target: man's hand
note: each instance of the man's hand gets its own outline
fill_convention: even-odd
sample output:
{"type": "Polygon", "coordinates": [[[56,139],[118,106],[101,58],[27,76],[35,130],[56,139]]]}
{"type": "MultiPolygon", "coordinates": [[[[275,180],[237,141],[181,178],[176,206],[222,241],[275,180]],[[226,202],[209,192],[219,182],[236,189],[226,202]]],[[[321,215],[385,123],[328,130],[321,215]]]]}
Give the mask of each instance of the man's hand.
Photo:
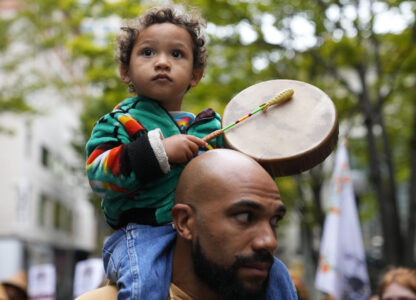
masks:
{"type": "Polygon", "coordinates": [[[168,158],[169,163],[174,164],[182,164],[187,162],[198,154],[199,147],[203,147],[207,146],[207,143],[201,139],[192,135],[178,134],[167,138],[162,140],[163,145],[168,158]]]}

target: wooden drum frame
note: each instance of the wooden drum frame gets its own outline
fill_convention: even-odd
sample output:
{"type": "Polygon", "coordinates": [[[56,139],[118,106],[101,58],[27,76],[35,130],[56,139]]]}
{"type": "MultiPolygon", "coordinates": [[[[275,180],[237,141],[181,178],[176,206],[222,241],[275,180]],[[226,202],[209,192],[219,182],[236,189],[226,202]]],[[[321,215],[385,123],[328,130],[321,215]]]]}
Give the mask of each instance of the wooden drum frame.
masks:
{"type": "Polygon", "coordinates": [[[224,139],[225,147],[239,151],[255,159],[274,177],[293,175],[310,169],[325,160],[335,147],[338,139],[338,120],[335,106],[330,98],[319,88],[304,82],[292,80],[282,80],[278,79],[262,82],[251,86],[237,94],[227,105],[223,113],[222,124],[223,128],[271,99],[284,89],[293,89],[294,93],[289,101],[271,106],[266,111],[262,111],[254,115],[224,132],[224,139]]]}

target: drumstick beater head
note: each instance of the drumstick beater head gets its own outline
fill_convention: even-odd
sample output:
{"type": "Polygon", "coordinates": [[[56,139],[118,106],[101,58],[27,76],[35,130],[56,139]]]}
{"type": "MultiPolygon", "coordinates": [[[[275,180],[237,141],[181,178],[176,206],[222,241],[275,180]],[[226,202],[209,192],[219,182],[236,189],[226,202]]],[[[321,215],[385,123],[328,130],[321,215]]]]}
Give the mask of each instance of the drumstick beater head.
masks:
{"type": "Polygon", "coordinates": [[[291,99],[292,95],[294,94],[294,90],[291,88],[289,88],[282,91],[273,98],[267,102],[259,106],[262,107],[262,110],[265,111],[272,105],[285,102],[291,99]]]}

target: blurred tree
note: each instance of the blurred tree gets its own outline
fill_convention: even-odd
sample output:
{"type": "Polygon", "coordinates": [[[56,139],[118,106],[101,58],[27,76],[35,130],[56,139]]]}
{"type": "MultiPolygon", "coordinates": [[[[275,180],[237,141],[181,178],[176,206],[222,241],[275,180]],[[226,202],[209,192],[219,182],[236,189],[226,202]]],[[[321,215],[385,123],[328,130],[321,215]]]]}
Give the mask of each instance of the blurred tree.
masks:
{"type": "MultiPolygon", "coordinates": [[[[414,88],[415,76],[414,68],[416,55],[415,48],[415,28],[414,18],[415,6],[405,1],[383,2],[355,1],[345,1],[345,3],[316,1],[305,6],[293,7],[293,19],[300,15],[314,27],[315,45],[304,50],[297,50],[293,63],[300,71],[297,78],[316,85],[327,92],[336,103],[341,119],[351,123],[353,127],[362,126],[367,130],[364,139],[351,142],[351,154],[359,158],[360,167],[368,170],[371,185],[371,189],[378,201],[380,212],[380,219],[384,240],[384,257],[386,262],[394,264],[414,264],[414,217],[415,213],[414,200],[414,193],[410,192],[408,196],[409,210],[407,211],[409,218],[408,222],[403,222],[403,231],[400,227],[399,204],[399,186],[403,186],[408,177],[400,174],[416,172],[408,163],[410,156],[410,136],[412,132],[412,118],[408,111],[413,110],[415,92],[414,88]],[[380,6],[393,18],[397,9],[413,15],[406,27],[398,33],[377,33],[381,16],[380,6]],[[368,155],[362,156],[360,149],[364,144],[368,155]]],[[[288,15],[279,16],[275,13],[276,20],[284,20],[288,15]]],[[[280,21],[283,30],[285,26],[284,22],[280,21]]]]}
{"type": "MultiPolygon", "coordinates": [[[[208,96],[202,88],[198,88],[199,99],[204,97],[229,98],[232,94],[251,84],[273,78],[287,78],[300,80],[316,85],[329,94],[336,104],[341,122],[348,128],[343,130],[343,136],[351,136],[350,151],[356,163],[354,167],[366,170],[371,184],[366,190],[366,199],[376,198],[380,212],[380,220],[384,241],[384,258],[387,264],[414,264],[416,196],[415,189],[416,177],[414,145],[415,137],[412,113],[415,109],[416,47],[415,3],[407,1],[272,1],[268,3],[220,1],[214,6],[208,1],[196,1],[210,22],[216,24],[216,36],[211,36],[211,66],[202,86],[212,92],[208,96]],[[409,193],[400,200],[408,203],[407,221],[399,218],[399,195],[403,195],[403,189],[407,184],[410,188],[409,193]],[[352,129],[365,128],[365,136],[358,137],[353,134],[352,129]],[[394,27],[399,19],[401,28],[394,27]]],[[[307,181],[314,204],[308,211],[304,201],[298,201],[300,211],[305,213],[303,220],[307,222],[312,218],[315,224],[322,225],[324,217],[321,206],[321,186],[325,175],[319,167],[297,178],[304,189],[307,181]]],[[[300,188],[299,199],[304,199],[306,195],[300,188]]]]}
{"type": "MultiPolygon", "coordinates": [[[[3,114],[7,112],[19,113],[28,112],[34,112],[32,108],[25,101],[24,96],[33,84],[22,83],[21,78],[15,74],[16,76],[6,77],[6,73],[9,74],[13,73],[17,67],[17,63],[16,56],[10,57],[8,54],[12,45],[13,36],[12,29],[11,29],[14,24],[14,20],[12,17],[4,16],[0,16],[0,68],[2,71],[0,83],[0,114],[3,114]]],[[[10,132],[10,129],[0,126],[0,133],[10,132]]]]}
{"type": "MultiPolygon", "coordinates": [[[[416,194],[416,121],[415,84],[416,46],[415,3],[410,1],[387,0],[383,1],[361,0],[265,1],[195,0],[188,3],[199,8],[208,21],[209,45],[209,62],[202,82],[185,96],[184,109],[197,112],[206,107],[212,107],[222,114],[225,105],[236,93],[257,82],[278,78],[301,80],[317,86],[326,92],[335,102],[342,125],[342,134],[350,137],[350,153],[354,168],[366,170],[371,182],[360,199],[362,216],[373,219],[378,212],[374,209],[378,205],[384,241],[384,260],[388,263],[413,265],[414,261],[416,194]],[[399,194],[408,204],[406,221],[399,218],[399,194]],[[400,20],[402,27],[395,30],[391,19],[400,20]],[[359,136],[353,132],[358,128],[365,133],[359,136]],[[408,193],[402,192],[407,185],[408,193]]],[[[135,17],[155,2],[79,0],[26,0],[20,13],[0,29],[0,52],[7,48],[11,40],[17,38],[23,39],[30,45],[29,50],[10,63],[10,70],[20,64],[29,62],[38,51],[49,51],[64,65],[67,72],[58,76],[38,77],[36,89],[46,83],[54,86],[71,99],[81,99],[84,106],[82,117],[84,139],[87,139],[95,121],[127,96],[127,88],[119,79],[118,68],[113,59],[114,35],[120,24],[120,19],[135,17]]],[[[299,176],[278,179],[286,201],[300,213],[309,246],[313,253],[313,229],[322,227],[324,217],[321,195],[322,183],[327,175],[320,166],[299,176]]],[[[11,90],[23,100],[27,90],[17,83],[11,90]]],[[[77,142],[81,152],[85,140],[77,142]]],[[[0,108],[5,97],[1,93],[0,108]]]]}

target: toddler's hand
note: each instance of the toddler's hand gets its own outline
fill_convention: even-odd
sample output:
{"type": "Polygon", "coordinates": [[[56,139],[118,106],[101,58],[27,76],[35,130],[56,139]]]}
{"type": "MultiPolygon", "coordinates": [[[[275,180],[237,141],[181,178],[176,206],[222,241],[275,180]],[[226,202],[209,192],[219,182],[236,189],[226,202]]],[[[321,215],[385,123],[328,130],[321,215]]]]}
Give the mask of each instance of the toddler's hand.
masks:
{"type": "Polygon", "coordinates": [[[163,145],[168,158],[169,163],[174,164],[174,163],[178,164],[182,164],[188,162],[192,158],[198,154],[199,146],[203,147],[207,145],[207,143],[201,139],[192,135],[178,134],[167,138],[162,140],[163,145]]]}

